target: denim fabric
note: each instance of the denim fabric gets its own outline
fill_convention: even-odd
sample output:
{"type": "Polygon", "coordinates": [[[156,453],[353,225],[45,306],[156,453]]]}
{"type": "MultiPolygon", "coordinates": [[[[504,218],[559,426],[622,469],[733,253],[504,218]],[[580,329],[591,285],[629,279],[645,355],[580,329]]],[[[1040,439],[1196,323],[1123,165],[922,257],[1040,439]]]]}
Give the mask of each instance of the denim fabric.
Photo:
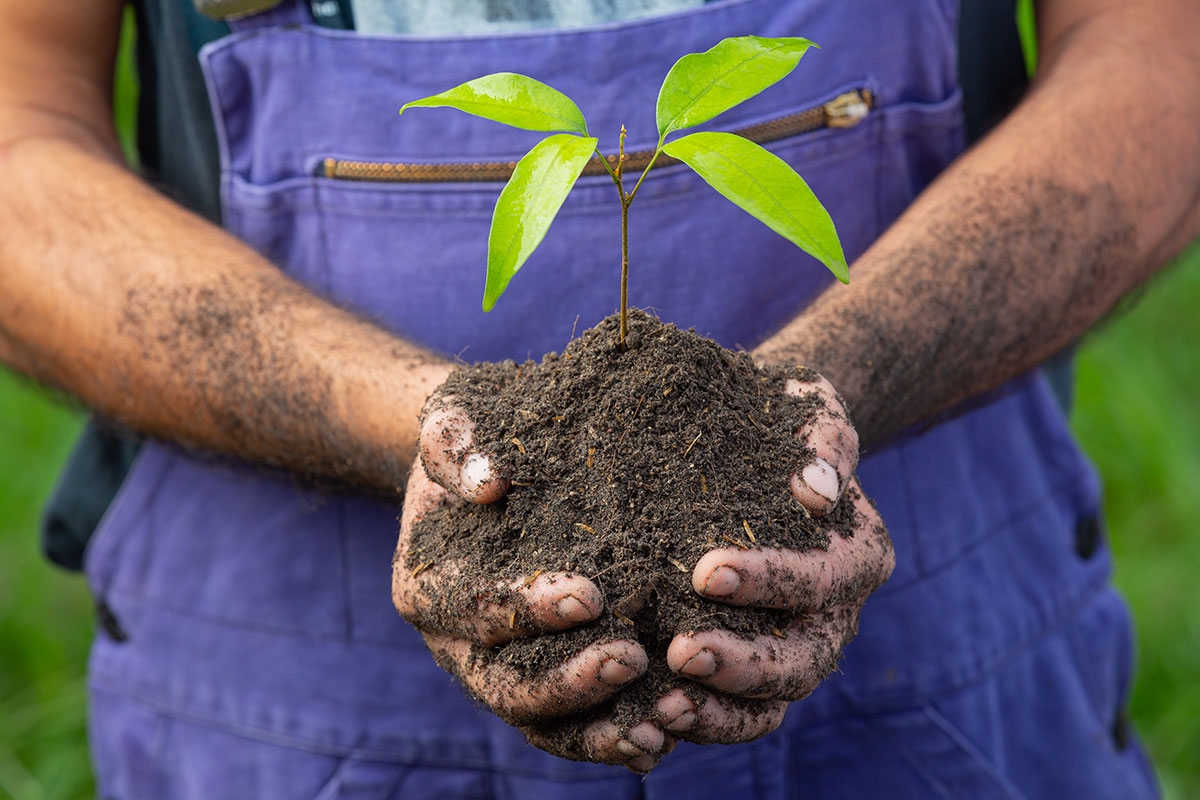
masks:
{"type": "MultiPolygon", "coordinates": [[[[1114,735],[1132,667],[1128,616],[1108,587],[1109,557],[1098,538],[1099,488],[1042,376],[1016,382],[995,401],[877,454],[862,465],[861,478],[890,526],[899,561],[893,578],[865,607],[861,630],[838,673],[790,712],[781,730],[753,744],[730,747],[681,746],[645,781],[615,768],[562,761],[527,746],[519,733],[470,703],[391,608],[388,579],[397,508],[305,493],[286,478],[236,464],[199,460],[162,445],[147,445],[87,553],[89,583],[126,633],[123,641],[99,638],[92,655],[93,735],[101,793],[117,797],[730,797],[1123,797],[1153,797],[1155,784],[1134,738],[1114,735]],[[1090,531],[1091,548],[1077,547],[1078,531],[1090,531]]],[[[878,108],[856,127],[822,131],[769,145],[801,171],[837,222],[848,257],[855,258],[962,149],[962,114],[955,74],[955,3],[951,0],[723,1],[665,17],[575,30],[477,38],[370,37],[312,27],[298,2],[246,21],[202,53],[221,145],[223,223],[300,281],[437,350],[469,359],[523,358],[564,346],[576,324],[585,328],[611,311],[616,302],[615,198],[606,178],[585,178],[494,312],[480,313],[487,231],[498,185],[354,184],[316,177],[323,158],[439,161],[516,159],[539,138],[447,110],[396,117],[400,104],[490,71],[528,73],[575,97],[606,146],[624,122],[634,149],[654,143],[653,103],[661,77],[680,54],[705,49],[727,34],[804,35],[820,42],[792,77],[714,122],[730,129],[808,108],[852,88],[871,88],[878,108]]],[[[830,281],[823,269],[677,165],[646,178],[632,225],[631,298],[730,346],[754,346],[801,310],[830,281]]]]}
{"type": "MultiPolygon", "coordinates": [[[[966,686],[882,711],[846,705],[830,716],[810,721],[796,705],[782,730],[751,746],[692,748],[688,756],[671,755],[645,779],[614,769],[539,770],[535,765],[499,757],[453,760],[350,748],[336,749],[183,714],[109,686],[92,687],[93,746],[103,798],[370,798],[374,800],[437,800],[482,798],[605,800],[641,798],[904,798],[939,799],[1095,798],[1121,800],[1154,796],[1154,774],[1140,749],[1131,743],[1123,751],[1114,740],[1112,714],[1127,688],[1130,638],[1124,603],[1111,591],[1101,591],[1062,622],[1034,638],[966,686]]],[[[458,718],[465,728],[475,720],[458,718]]]]}

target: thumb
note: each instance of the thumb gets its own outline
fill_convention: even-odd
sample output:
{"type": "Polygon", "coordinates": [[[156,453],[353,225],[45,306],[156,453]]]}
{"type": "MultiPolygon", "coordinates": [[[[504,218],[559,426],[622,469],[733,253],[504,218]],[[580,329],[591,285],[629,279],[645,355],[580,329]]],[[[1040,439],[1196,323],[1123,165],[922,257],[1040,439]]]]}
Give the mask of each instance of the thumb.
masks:
{"type": "Polygon", "coordinates": [[[791,489],[797,500],[811,512],[819,515],[828,512],[838,501],[849,485],[858,461],[859,439],[843,403],[828,380],[811,370],[801,370],[802,379],[790,378],[786,381],[786,393],[796,397],[810,396],[818,410],[814,418],[796,433],[813,452],[813,461],[790,475],[791,489]]]}
{"type": "Polygon", "coordinates": [[[422,463],[429,477],[449,491],[471,502],[488,503],[496,501],[508,491],[510,483],[507,475],[493,467],[491,456],[476,448],[473,437],[474,423],[453,397],[442,398],[423,418],[419,438],[419,450],[422,463]]]}

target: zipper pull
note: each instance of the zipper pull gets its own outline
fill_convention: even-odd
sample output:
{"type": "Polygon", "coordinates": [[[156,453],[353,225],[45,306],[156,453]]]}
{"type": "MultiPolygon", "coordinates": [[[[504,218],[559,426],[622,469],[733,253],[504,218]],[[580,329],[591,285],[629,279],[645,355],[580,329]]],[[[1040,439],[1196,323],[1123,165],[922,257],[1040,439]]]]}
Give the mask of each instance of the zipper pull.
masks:
{"type": "Polygon", "coordinates": [[[826,127],[841,128],[853,127],[863,120],[871,111],[873,97],[869,89],[847,91],[823,105],[826,127]]]}

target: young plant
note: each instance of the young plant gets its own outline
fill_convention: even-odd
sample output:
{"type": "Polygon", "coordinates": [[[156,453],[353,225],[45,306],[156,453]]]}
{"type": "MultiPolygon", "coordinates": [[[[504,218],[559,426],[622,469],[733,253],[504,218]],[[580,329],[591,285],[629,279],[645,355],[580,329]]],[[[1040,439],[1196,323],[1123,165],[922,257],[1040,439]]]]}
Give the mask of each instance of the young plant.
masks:
{"type": "Polygon", "coordinates": [[[749,99],[788,75],[813,43],[806,39],[745,36],[724,39],[706,52],[685,55],[671,67],[658,93],[656,114],[659,137],[655,153],[629,192],[625,188],[625,126],[621,126],[615,167],[601,154],[577,105],[564,94],[526,75],[497,72],[402,106],[401,113],[412,107],[449,107],[521,129],[552,132],[519,161],[497,201],[490,231],[483,311],[491,310],[514,276],[541,241],[577,179],[594,154],[604,164],[619,193],[621,213],[620,343],[623,349],[627,331],[628,213],[645,177],[663,152],[688,165],[717,191],[825,265],[842,283],[848,280],[847,264],[831,218],[801,177],[783,160],[742,136],[721,132],[697,132],[667,141],[669,135],[703,123],[749,99]]]}

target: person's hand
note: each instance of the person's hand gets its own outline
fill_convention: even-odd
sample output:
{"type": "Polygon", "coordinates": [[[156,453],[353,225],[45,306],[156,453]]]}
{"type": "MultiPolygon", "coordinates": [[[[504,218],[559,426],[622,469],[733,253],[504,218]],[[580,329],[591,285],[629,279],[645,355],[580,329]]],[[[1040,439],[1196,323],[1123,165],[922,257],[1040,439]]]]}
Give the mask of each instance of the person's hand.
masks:
{"type": "Polygon", "coordinates": [[[828,550],[802,551],[722,548],[705,553],[693,570],[693,587],[699,595],[721,603],[796,611],[793,623],[778,635],[765,635],[749,641],[728,631],[714,630],[677,635],[667,651],[670,669],[713,690],[699,705],[678,689],[657,703],[662,729],[682,739],[701,743],[749,741],[772,731],[782,722],[788,702],[806,698],[834,669],[844,646],[857,634],[859,615],[866,598],[889,578],[895,563],[893,548],[881,518],[853,476],[858,458],[858,439],[842,402],[828,381],[813,372],[808,382],[789,380],[786,391],[797,396],[816,391],[828,408],[798,434],[816,454],[816,460],[790,477],[793,494],[817,520],[832,509],[843,493],[853,501],[858,520],[850,538],[831,531],[828,550]]]}
{"type": "Polygon", "coordinates": [[[601,718],[588,724],[566,752],[561,738],[552,736],[557,719],[597,705],[643,674],[649,662],[642,646],[630,638],[596,641],[555,669],[529,679],[502,662],[472,658],[473,645],[495,646],[519,637],[552,634],[595,619],[603,609],[603,596],[592,581],[569,572],[542,572],[532,581],[464,586],[453,563],[434,565],[416,573],[405,565],[414,522],[444,504],[470,502],[496,502],[509,489],[508,477],[493,471],[487,456],[472,448],[473,423],[452,398],[434,399],[422,425],[419,443],[421,464],[414,464],[407,486],[398,547],[393,566],[393,601],[399,613],[419,630],[439,665],[456,676],[471,693],[505,721],[521,729],[532,744],[557,755],[625,766],[640,772],[648,771],[676,741],[649,720],[634,726],[623,736],[611,720],[601,718]]]}

